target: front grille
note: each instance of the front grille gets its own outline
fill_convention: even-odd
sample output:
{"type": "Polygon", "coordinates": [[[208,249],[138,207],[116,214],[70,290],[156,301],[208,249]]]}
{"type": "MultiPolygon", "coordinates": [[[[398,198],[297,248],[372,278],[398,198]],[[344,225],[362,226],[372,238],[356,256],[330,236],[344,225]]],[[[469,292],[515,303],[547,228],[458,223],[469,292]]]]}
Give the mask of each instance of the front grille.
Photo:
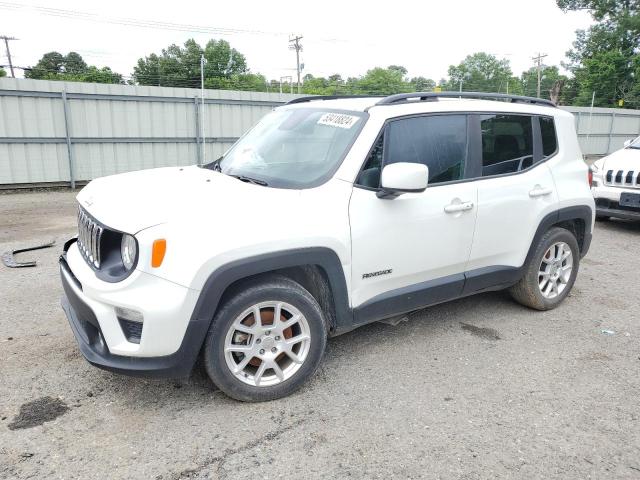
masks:
{"type": "Polygon", "coordinates": [[[605,175],[605,185],[616,186],[631,188],[640,188],[640,171],[636,171],[612,170],[608,170],[605,175]]]}
{"type": "Polygon", "coordinates": [[[104,229],[81,208],[78,209],[78,245],[81,253],[89,264],[93,265],[96,268],[100,268],[101,256],[101,247],[100,243],[104,229]]]}

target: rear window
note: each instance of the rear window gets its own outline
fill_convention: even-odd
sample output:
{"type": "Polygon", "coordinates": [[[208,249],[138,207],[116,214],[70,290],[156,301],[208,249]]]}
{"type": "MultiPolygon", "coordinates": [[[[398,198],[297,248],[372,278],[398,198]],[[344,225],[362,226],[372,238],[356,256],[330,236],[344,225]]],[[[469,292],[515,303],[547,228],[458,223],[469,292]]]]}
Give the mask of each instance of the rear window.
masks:
{"type": "Polygon", "coordinates": [[[542,141],[543,151],[543,155],[545,158],[551,156],[556,152],[557,148],[557,140],[555,128],[554,121],[552,117],[539,117],[542,141]]]}

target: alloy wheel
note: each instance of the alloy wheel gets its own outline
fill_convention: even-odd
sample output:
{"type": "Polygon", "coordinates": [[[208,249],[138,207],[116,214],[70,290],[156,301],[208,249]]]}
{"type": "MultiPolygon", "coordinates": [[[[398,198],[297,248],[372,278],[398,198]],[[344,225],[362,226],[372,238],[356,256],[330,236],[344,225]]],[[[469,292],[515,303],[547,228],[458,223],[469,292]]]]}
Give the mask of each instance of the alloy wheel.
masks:
{"type": "Polygon", "coordinates": [[[235,318],[226,335],[224,349],[226,363],[231,372],[244,383],[258,387],[273,386],[285,381],[293,376],[300,368],[308,355],[311,343],[310,328],[307,320],[297,308],[285,302],[269,301],[253,305],[235,318]]]}
{"type": "Polygon", "coordinates": [[[543,257],[539,268],[538,281],[540,290],[543,296],[548,299],[553,299],[560,295],[566,288],[572,273],[573,267],[573,255],[571,249],[567,243],[563,242],[556,242],[548,248],[543,257]]]}

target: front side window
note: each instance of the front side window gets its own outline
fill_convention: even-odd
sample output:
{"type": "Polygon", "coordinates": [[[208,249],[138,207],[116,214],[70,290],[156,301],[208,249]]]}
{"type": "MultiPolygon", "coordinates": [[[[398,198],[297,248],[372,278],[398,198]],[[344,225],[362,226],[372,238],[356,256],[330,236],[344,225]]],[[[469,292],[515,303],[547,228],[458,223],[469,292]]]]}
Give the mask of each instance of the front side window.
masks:
{"type": "Polygon", "coordinates": [[[523,115],[493,114],[481,116],[482,160],[482,176],[490,176],[517,172],[533,166],[533,144],[532,117],[523,115]]]}
{"type": "Polygon", "coordinates": [[[385,149],[385,163],[395,163],[400,162],[421,163],[427,165],[429,169],[429,183],[434,184],[459,180],[463,178],[467,152],[467,115],[432,115],[434,116],[415,117],[398,120],[391,122],[388,127],[387,142],[385,149]]]}
{"type": "Polygon", "coordinates": [[[308,188],[320,184],[336,170],[363,126],[367,115],[363,112],[341,111],[332,111],[308,108],[279,109],[267,115],[251,130],[244,136],[219,160],[206,166],[239,179],[279,188],[308,188]]]}
{"type": "Polygon", "coordinates": [[[369,188],[378,189],[380,184],[381,171],[383,160],[384,135],[380,133],[380,135],[374,144],[368,156],[364,166],[357,179],[356,184],[369,188]]]}

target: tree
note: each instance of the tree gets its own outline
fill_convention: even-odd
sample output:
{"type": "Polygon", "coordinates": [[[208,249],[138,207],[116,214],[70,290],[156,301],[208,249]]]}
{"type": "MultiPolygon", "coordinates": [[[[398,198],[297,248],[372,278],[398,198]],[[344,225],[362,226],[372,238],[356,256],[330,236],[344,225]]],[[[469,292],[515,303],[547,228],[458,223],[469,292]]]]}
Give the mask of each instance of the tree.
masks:
{"type": "Polygon", "coordinates": [[[404,67],[392,66],[385,69],[377,67],[370,70],[360,79],[355,84],[356,93],[378,95],[387,95],[412,91],[409,83],[404,80],[405,71],[404,67]]]}
{"type": "Polygon", "coordinates": [[[478,52],[468,56],[458,65],[451,65],[448,70],[449,78],[445,85],[446,90],[456,91],[461,88],[465,91],[492,92],[501,92],[512,91],[515,86],[519,84],[518,79],[514,78],[510,67],[509,61],[505,59],[499,59],[493,55],[482,52],[478,52]]]}
{"type": "Polygon", "coordinates": [[[613,107],[618,106],[621,100],[625,107],[638,107],[639,80],[637,66],[638,48],[640,44],[640,0],[557,0],[557,5],[564,10],[588,10],[597,23],[586,30],[578,30],[572,51],[567,52],[568,61],[565,66],[574,74],[576,95],[575,103],[579,105],[589,105],[595,92],[595,105],[613,107]]]}
{"type": "Polygon", "coordinates": [[[396,65],[391,65],[386,68],[389,70],[400,72],[402,76],[408,75],[407,74],[408,72],[406,68],[402,66],[396,65]]]}
{"type": "Polygon", "coordinates": [[[7,74],[5,70],[1,67],[0,68],[0,78],[5,77],[7,74]]]}
{"type": "Polygon", "coordinates": [[[421,76],[411,78],[410,82],[412,90],[419,92],[432,91],[436,85],[435,81],[421,76]]]}
{"type": "Polygon", "coordinates": [[[88,68],[88,66],[81,56],[75,52],[69,52],[64,59],[64,72],[69,74],[73,74],[77,75],[86,72],[88,68]]]}
{"type": "Polygon", "coordinates": [[[307,74],[303,77],[302,92],[311,95],[326,95],[330,94],[330,81],[323,77],[315,77],[311,74],[307,74]]]}
{"type": "Polygon", "coordinates": [[[58,52],[53,51],[45,54],[43,56],[34,67],[29,70],[25,71],[25,78],[42,79],[50,74],[60,74],[64,72],[64,67],[65,57],[58,52]]]}
{"type": "MultiPolygon", "coordinates": [[[[556,101],[558,101],[562,92],[563,86],[567,79],[566,75],[561,75],[557,66],[546,66],[541,68],[541,98],[551,99],[551,90],[555,88],[556,94],[556,101]]],[[[537,68],[534,67],[522,73],[521,78],[522,87],[521,87],[523,95],[535,97],[537,94],[537,68]]]]}
{"type": "Polygon", "coordinates": [[[134,68],[133,76],[138,84],[147,85],[199,88],[201,83],[200,60],[203,54],[205,58],[204,77],[205,88],[218,89],[256,89],[264,92],[267,88],[267,82],[263,76],[250,73],[245,56],[235,49],[226,40],[210,40],[203,49],[195,40],[191,39],[186,41],[183,47],[174,44],[161,51],[160,55],[153,53],[146,57],[139,59],[137,64],[134,68]]]}
{"type": "Polygon", "coordinates": [[[116,84],[123,83],[122,75],[112,71],[109,67],[99,68],[95,66],[88,66],[81,56],[75,52],[70,52],[65,56],[55,51],[44,54],[37,64],[30,69],[25,71],[25,78],[67,81],[102,83],[109,83],[116,84]]]}

